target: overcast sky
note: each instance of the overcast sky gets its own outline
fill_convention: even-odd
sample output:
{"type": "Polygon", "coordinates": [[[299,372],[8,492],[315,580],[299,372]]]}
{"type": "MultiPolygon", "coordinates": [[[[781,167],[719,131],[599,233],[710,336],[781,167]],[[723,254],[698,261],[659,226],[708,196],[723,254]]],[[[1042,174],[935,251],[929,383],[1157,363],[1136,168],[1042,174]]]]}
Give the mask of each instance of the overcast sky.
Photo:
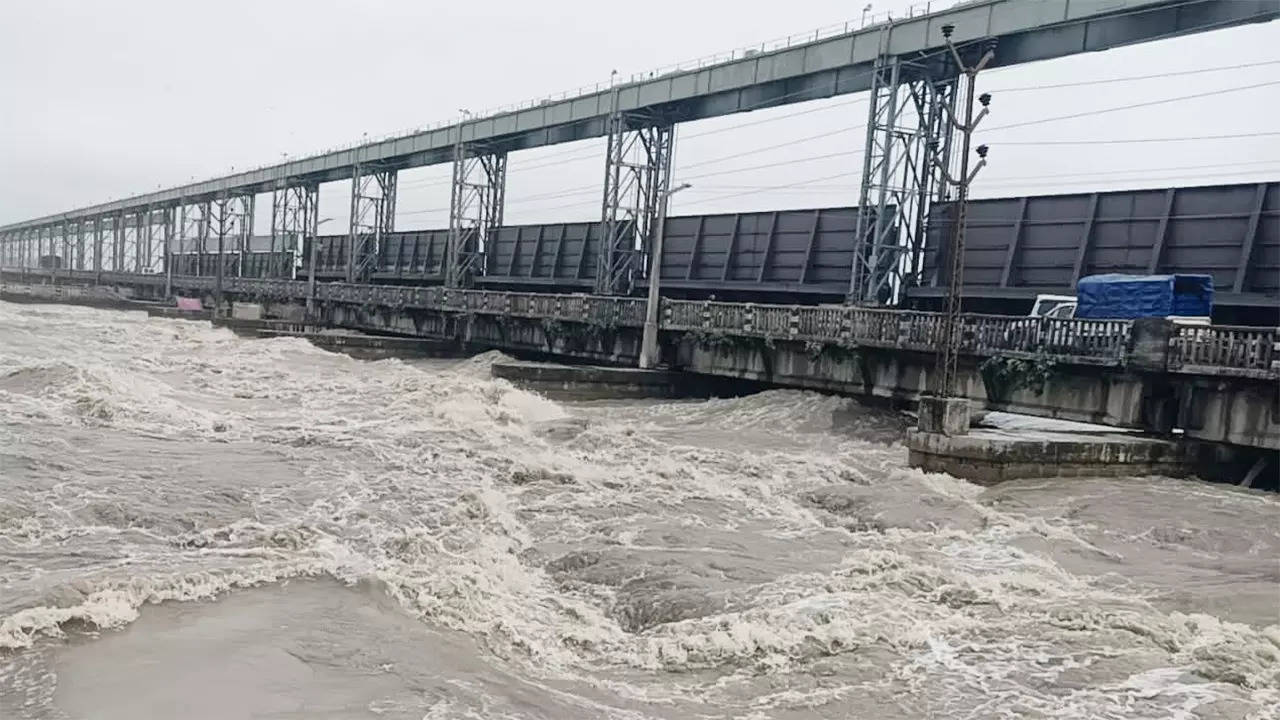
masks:
{"type": "MultiPolygon", "coordinates": [[[[480,110],[606,80],[614,69],[625,75],[859,17],[864,2],[724,0],[605,3],[596,1],[439,3],[404,0],[224,0],[200,2],[177,0],[5,0],[0,12],[0,223],[22,220],[279,160],[458,116],[459,109],[480,110]]],[[[1175,137],[1275,131],[1280,113],[1280,85],[1274,84],[1156,106],[999,130],[999,126],[1166,98],[1275,81],[1280,75],[1280,23],[1274,22],[986,72],[979,83],[996,97],[979,139],[992,145],[990,164],[979,178],[978,195],[997,196],[1275,179],[1280,177],[1280,136],[1137,144],[1043,145],[1045,141],[1175,137]],[[1162,74],[1167,76],[1042,90],[1039,86],[1162,74]]],[[[694,183],[673,205],[674,214],[855,204],[866,116],[865,94],[685,124],[679,130],[675,179],[694,183]],[[761,148],[817,135],[823,136],[768,151],[761,148]],[[798,159],[849,152],[808,162],[798,159]]],[[[507,223],[598,218],[604,141],[583,142],[515,153],[509,162],[507,223]]],[[[448,167],[438,166],[401,172],[398,229],[447,226],[448,167]]],[[[345,224],[349,182],[322,186],[322,215],[345,224]]],[[[900,11],[908,2],[876,0],[873,12],[900,11]]]]}

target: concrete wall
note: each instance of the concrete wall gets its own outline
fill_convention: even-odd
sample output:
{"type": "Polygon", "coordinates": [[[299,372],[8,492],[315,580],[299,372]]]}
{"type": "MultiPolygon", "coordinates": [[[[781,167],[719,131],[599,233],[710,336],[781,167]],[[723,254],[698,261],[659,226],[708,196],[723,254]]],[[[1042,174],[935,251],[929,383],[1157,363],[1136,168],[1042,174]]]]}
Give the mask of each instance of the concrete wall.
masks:
{"type": "MultiPolygon", "coordinates": [[[[800,343],[779,343],[773,346],[708,348],[688,339],[677,342],[673,348],[676,366],[691,372],[729,376],[800,388],[819,389],[886,400],[903,404],[913,404],[928,391],[935,360],[931,354],[873,349],[845,355],[812,354],[800,343]]],[[[1028,388],[1018,389],[999,400],[992,400],[975,359],[965,357],[958,369],[958,385],[967,397],[986,408],[1040,416],[1136,428],[1143,427],[1142,407],[1143,377],[1114,369],[1088,366],[1069,366],[1056,369],[1039,392],[1028,388]]]]}

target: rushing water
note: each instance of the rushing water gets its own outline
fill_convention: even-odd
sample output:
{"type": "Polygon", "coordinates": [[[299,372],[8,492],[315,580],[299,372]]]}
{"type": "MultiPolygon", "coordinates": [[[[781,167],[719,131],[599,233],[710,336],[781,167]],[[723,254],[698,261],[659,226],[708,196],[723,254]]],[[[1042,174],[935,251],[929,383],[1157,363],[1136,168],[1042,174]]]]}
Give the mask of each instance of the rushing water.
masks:
{"type": "Polygon", "coordinates": [[[557,403],[488,377],[489,356],[450,362],[357,361],[290,338],[251,340],[200,324],[76,307],[0,305],[0,718],[569,718],[919,718],[1280,718],[1280,506],[1275,495],[1159,478],[1016,482],[992,489],[905,468],[901,417],[832,397],[786,390],[713,401],[557,403]]]}

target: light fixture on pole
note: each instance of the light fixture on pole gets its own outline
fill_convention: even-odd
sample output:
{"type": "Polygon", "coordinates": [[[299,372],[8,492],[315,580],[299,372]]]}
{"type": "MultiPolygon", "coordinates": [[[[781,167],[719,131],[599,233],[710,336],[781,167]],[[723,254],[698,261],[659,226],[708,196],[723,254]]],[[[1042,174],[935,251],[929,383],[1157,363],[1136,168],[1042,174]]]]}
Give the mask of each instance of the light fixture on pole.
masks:
{"type": "Polygon", "coordinates": [[[316,291],[316,275],[318,251],[318,229],[320,225],[333,220],[332,216],[317,220],[314,227],[315,231],[311,238],[309,253],[308,280],[308,290],[306,308],[307,319],[314,319],[314,315],[316,291]]]}
{"type": "Polygon", "coordinates": [[[936,142],[930,144],[929,151],[934,154],[943,182],[957,189],[950,245],[945,256],[948,282],[945,309],[939,334],[935,339],[937,346],[936,364],[930,393],[922,396],[918,404],[919,430],[925,433],[939,433],[943,435],[962,435],[968,432],[970,421],[969,401],[963,391],[957,389],[957,363],[962,335],[962,295],[966,216],[969,189],[978,172],[987,164],[988,145],[980,145],[975,149],[980,161],[970,169],[971,140],[977,125],[988,115],[991,96],[988,92],[975,97],[977,75],[994,58],[995,38],[984,40],[979,47],[983,52],[976,64],[969,65],[951,39],[955,26],[946,23],[940,28],[946,45],[957,69],[964,77],[964,121],[958,120],[950,106],[943,106],[953,127],[961,134],[962,146],[958,173],[953,176],[946,164],[936,154],[936,142]],[[981,111],[974,116],[974,99],[982,105],[981,111]]]}
{"type": "Polygon", "coordinates": [[[660,276],[666,218],[669,198],[677,192],[691,187],[691,183],[683,183],[661,193],[657,226],[651,250],[648,296],[639,363],[640,369],[651,369],[655,367],[659,358],[658,337],[658,328],[660,297],[660,276]]]}

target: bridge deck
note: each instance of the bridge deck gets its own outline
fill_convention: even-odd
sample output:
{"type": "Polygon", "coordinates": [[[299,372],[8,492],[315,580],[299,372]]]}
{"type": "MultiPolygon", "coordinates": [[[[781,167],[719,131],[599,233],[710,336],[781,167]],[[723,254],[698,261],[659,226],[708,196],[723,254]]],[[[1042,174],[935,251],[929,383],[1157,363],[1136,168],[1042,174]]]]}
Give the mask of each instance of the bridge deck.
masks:
{"type": "MultiPolygon", "coordinates": [[[[867,347],[933,353],[942,341],[942,313],[922,311],[865,308],[843,305],[812,306],[662,299],[660,325],[663,331],[694,333],[712,337],[743,336],[768,342],[791,341],[846,348],[867,347]]],[[[640,328],[644,325],[645,299],[581,294],[519,292],[325,282],[315,284],[316,301],[405,310],[514,317],[592,325],[603,328],[640,328]]],[[[971,355],[1039,359],[1082,365],[1122,367],[1130,363],[1132,322],[1123,320],[1093,320],[966,314],[963,320],[961,352],[971,355]]],[[[1280,381],[1280,329],[1219,326],[1177,328],[1169,341],[1168,371],[1280,381]]],[[[210,277],[149,275],[130,273],[0,268],[0,277],[163,288],[167,280],[175,291],[201,295],[213,292],[218,281],[210,277]]],[[[221,291],[253,299],[303,302],[310,291],[306,281],[270,279],[224,278],[221,291]]]]}

